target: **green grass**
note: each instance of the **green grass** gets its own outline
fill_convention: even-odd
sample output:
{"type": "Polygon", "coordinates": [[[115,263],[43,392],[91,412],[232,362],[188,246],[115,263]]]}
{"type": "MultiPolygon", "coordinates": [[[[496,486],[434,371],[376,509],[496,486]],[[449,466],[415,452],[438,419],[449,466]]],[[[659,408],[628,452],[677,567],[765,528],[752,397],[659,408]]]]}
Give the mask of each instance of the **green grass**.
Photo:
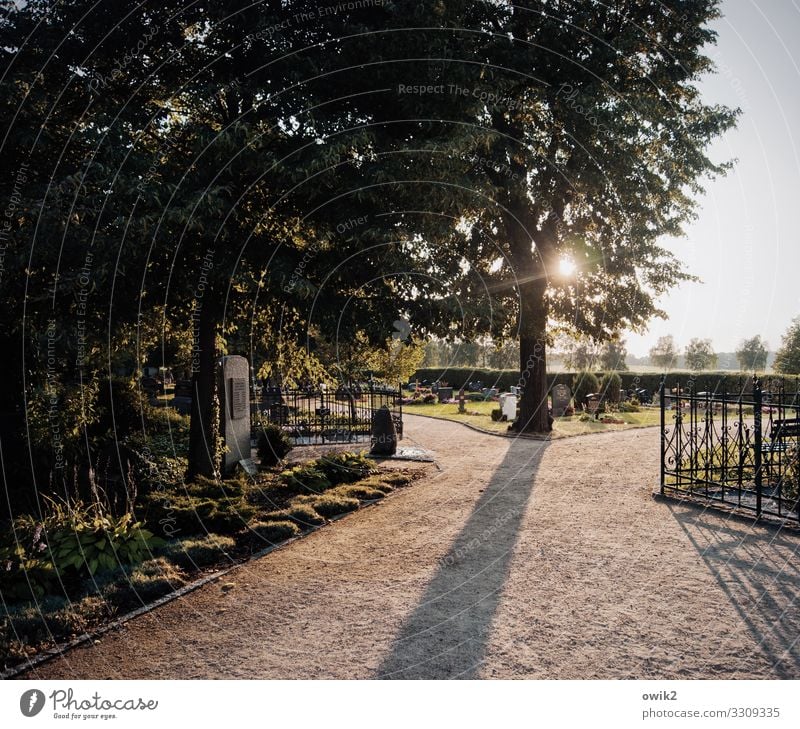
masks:
{"type": "MultiPolygon", "coordinates": [[[[507,433],[509,424],[505,422],[496,422],[491,420],[490,414],[492,410],[499,407],[497,402],[488,401],[465,403],[466,414],[458,413],[458,404],[403,405],[404,411],[410,414],[420,414],[470,424],[488,431],[499,433],[507,433]]],[[[587,421],[580,421],[581,414],[556,419],[554,423],[553,438],[642,427],[657,426],[660,422],[659,408],[643,408],[639,413],[612,413],[615,419],[624,420],[625,424],[606,424],[595,420],[587,421]]]]}

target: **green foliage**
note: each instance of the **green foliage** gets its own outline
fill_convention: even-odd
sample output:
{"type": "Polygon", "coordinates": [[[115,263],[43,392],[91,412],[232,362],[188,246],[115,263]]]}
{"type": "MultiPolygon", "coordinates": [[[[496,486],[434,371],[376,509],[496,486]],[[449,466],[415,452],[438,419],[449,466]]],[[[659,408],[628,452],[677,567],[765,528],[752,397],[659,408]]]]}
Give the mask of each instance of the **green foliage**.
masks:
{"type": "Polygon", "coordinates": [[[361,481],[359,485],[377,489],[387,493],[394,489],[408,484],[413,480],[413,476],[402,471],[393,471],[380,472],[361,481]]]}
{"type": "Polygon", "coordinates": [[[298,503],[309,504],[321,515],[328,518],[357,509],[359,506],[359,500],[355,498],[330,494],[326,494],[321,496],[302,496],[298,497],[298,503]]]}
{"type": "Polygon", "coordinates": [[[626,344],[624,339],[614,339],[605,343],[602,348],[599,355],[599,364],[602,369],[609,371],[619,371],[628,369],[627,365],[625,361],[627,354],[626,344]]]}
{"type": "Polygon", "coordinates": [[[386,494],[383,490],[372,487],[362,482],[361,483],[339,486],[327,493],[328,495],[354,498],[363,501],[370,501],[384,498],[386,494]]]}
{"type": "Polygon", "coordinates": [[[264,522],[275,521],[291,521],[298,525],[301,529],[306,529],[313,526],[318,526],[324,523],[325,519],[321,516],[309,504],[294,504],[286,509],[279,511],[271,512],[260,516],[260,521],[264,522]]]}
{"type": "Polygon", "coordinates": [[[709,339],[692,338],[686,348],[685,353],[686,366],[693,371],[697,371],[709,369],[713,369],[717,363],[717,356],[713,350],[711,340],[709,339]]]}
{"type": "Polygon", "coordinates": [[[800,317],[796,317],[792,322],[782,339],[781,345],[776,354],[776,358],[773,366],[776,372],[783,374],[800,374],[800,317]]]}
{"type": "Polygon", "coordinates": [[[576,405],[584,406],[587,395],[600,392],[600,383],[597,377],[594,373],[586,371],[587,372],[580,372],[575,374],[572,385],[573,398],[576,405]]]}
{"type": "Polygon", "coordinates": [[[232,538],[215,534],[211,534],[204,537],[181,539],[168,543],[161,552],[166,559],[185,568],[195,568],[217,563],[224,560],[230,560],[230,553],[235,549],[235,542],[232,538]]]}
{"type": "Polygon", "coordinates": [[[273,544],[279,543],[300,534],[300,528],[292,521],[285,520],[281,521],[256,522],[249,527],[259,538],[273,544]]]}
{"type": "Polygon", "coordinates": [[[281,427],[272,423],[265,423],[259,428],[258,447],[258,454],[261,460],[261,466],[272,466],[277,464],[292,450],[292,445],[288,436],[281,427]]]}
{"type": "Polygon", "coordinates": [[[674,339],[670,334],[659,338],[654,346],[650,349],[649,353],[650,359],[653,364],[666,370],[673,367],[677,358],[678,354],[674,339]]]}
{"type": "Polygon", "coordinates": [[[186,536],[205,533],[230,534],[241,530],[254,515],[254,507],[248,502],[245,482],[233,479],[218,482],[211,479],[199,478],[182,489],[153,491],[143,499],[142,512],[146,523],[155,531],[163,530],[169,536],[180,534],[186,536]]]}
{"type": "Polygon", "coordinates": [[[79,505],[72,509],[61,509],[46,525],[48,554],[59,576],[66,577],[75,574],[94,574],[99,571],[111,570],[119,566],[138,564],[151,554],[152,550],[162,545],[163,541],[133,519],[132,514],[126,514],[116,519],[104,514],[96,507],[85,508],[79,505]]]}
{"type": "Polygon", "coordinates": [[[330,488],[333,485],[324,472],[313,461],[308,464],[295,466],[282,472],[279,478],[285,487],[295,493],[315,492],[320,493],[330,488]]]}
{"type": "Polygon", "coordinates": [[[151,601],[175,591],[187,583],[183,571],[170,560],[164,557],[160,557],[146,561],[132,570],[125,570],[116,581],[112,582],[101,591],[107,601],[126,607],[151,601]]]}
{"type": "Polygon", "coordinates": [[[620,403],[618,408],[620,412],[625,413],[632,413],[640,411],[640,406],[636,398],[631,398],[630,401],[620,403]],[[636,400],[636,402],[633,401],[636,400]]]}
{"type": "Polygon", "coordinates": [[[6,601],[18,602],[40,597],[66,581],[72,584],[98,573],[141,562],[163,543],[129,514],[116,518],[105,513],[99,505],[86,507],[78,503],[72,509],[50,501],[47,516],[40,522],[30,517],[21,517],[15,521],[0,547],[0,592],[6,601]]]}
{"type": "Polygon", "coordinates": [[[768,344],[759,336],[757,335],[751,338],[743,340],[737,349],[736,353],[736,357],[740,367],[744,371],[755,372],[762,371],[766,368],[768,356],[768,344]]]}
{"type": "Polygon", "coordinates": [[[622,382],[620,375],[616,372],[606,372],[603,377],[600,383],[600,391],[604,400],[613,403],[617,403],[620,401],[622,382]]]}
{"type": "Polygon", "coordinates": [[[320,457],[316,462],[317,468],[325,474],[331,484],[348,483],[360,480],[375,471],[375,464],[365,454],[351,451],[344,452],[331,452],[320,457]]]}
{"type": "Polygon", "coordinates": [[[499,408],[492,409],[490,414],[491,420],[497,422],[501,420],[502,416],[502,410],[499,408]]]}

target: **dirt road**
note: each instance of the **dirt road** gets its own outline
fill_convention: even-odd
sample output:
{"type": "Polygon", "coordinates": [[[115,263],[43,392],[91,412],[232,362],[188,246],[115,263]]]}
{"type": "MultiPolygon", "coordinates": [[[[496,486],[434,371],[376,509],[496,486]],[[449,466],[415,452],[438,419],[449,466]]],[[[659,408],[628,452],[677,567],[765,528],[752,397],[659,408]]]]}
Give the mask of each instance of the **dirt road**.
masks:
{"type": "Polygon", "coordinates": [[[56,678],[658,678],[800,678],[800,537],[731,520],[726,515],[656,501],[650,496],[658,478],[658,432],[655,428],[564,439],[550,443],[494,438],[453,423],[407,416],[407,438],[434,451],[441,470],[392,497],[237,570],[220,582],[236,583],[230,590],[215,582],[128,624],[125,628],[36,669],[27,677],[56,678]]]}

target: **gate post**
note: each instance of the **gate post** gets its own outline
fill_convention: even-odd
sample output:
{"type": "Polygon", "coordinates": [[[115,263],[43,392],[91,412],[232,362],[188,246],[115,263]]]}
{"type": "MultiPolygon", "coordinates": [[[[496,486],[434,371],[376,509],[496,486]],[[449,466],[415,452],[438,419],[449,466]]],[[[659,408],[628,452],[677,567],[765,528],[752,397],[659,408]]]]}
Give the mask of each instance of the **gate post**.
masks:
{"type": "Polygon", "coordinates": [[[665,451],[666,445],[665,422],[665,374],[661,379],[659,389],[660,411],[660,492],[663,497],[665,491],[665,451]]]}
{"type": "Polygon", "coordinates": [[[755,472],[756,506],[757,518],[761,519],[762,513],[762,489],[763,485],[762,462],[762,394],[761,383],[754,374],[753,381],[754,425],[754,460],[755,472]]]}

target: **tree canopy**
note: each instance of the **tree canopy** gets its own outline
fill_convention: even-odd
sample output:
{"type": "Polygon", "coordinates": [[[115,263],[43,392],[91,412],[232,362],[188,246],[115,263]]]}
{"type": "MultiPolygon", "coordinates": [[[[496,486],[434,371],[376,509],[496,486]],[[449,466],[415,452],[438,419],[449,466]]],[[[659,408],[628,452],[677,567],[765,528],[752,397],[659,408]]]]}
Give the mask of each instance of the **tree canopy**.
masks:
{"type": "Polygon", "coordinates": [[[791,323],[783,337],[779,348],[776,354],[776,358],[773,366],[776,371],[782,374],[800,374],[800,317],[796,317],[791,323]]]}
{"type": "Polygon", "coordinates": [[[708,23],[719,16],[716,0],[686,0],[680,3],[456,2],[382,3],[319,13],[300,2],[197,4],[174,0],[157,3],[101,2],[90,11],[78,0],[29,0],[0,19],[1,101],[4,126],[0,195],[5,203],[1,343],[13,355],[2,362],[3,449],[34,482],[68,481],[77,470],[88,475],[101,440],[87,435],[115,375],[135,379],[144,362],[181,367],[193,378],[189,476],[215,475],[217,458],[215,362],[225,352],[245,352],[259,374],[281,382],[338,373],[321,355],[362,343],[365,367],[395,379],[421,356],[415,342],[428,335],[450,343],[496,341],[495,363],[517,356],[523,386],[517,430],[547,431],[546,355],[555,335],[568,332],[599,347],[625,329],[641,330],[658,311],[658,296],[689,276],[664,242],[693,218],[704,179],[728,170],[706,153],[710,144],[735,123],[736,111],[703,101],[696,85],[714,67],[706,51],[716,38],[708,23]],[[402,342],[392,337],[400,320],[408,323],[402,342]]]}

